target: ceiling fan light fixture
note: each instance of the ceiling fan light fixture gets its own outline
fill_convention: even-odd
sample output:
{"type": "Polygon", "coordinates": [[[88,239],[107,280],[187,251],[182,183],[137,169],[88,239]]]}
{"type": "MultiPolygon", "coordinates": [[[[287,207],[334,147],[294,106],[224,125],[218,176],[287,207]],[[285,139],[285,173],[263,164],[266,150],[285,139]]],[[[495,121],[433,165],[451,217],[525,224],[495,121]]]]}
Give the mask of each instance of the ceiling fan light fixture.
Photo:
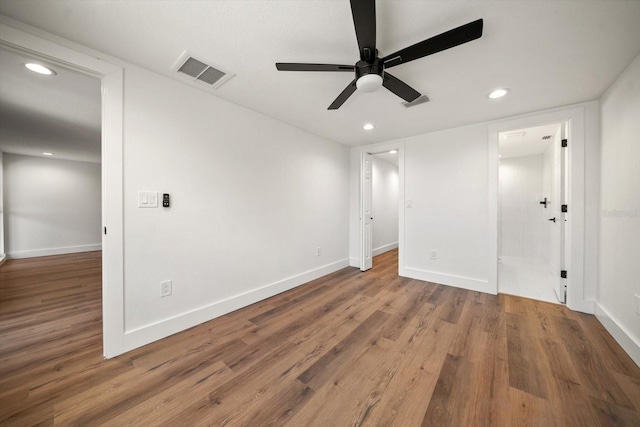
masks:
{"type": "Polygon", "coordinates": [[[505,96],[511,91],[507,88],[500,88],[494,90],[487,95],[491,99],[497,99],[505,96]]]}
{"type": "Polygon", "coordinates": [[[381,76],[377,74],[367,74],[357,79],[356,83],[357,89],[363,92],[373,92],[377,90],[382,86],[383,80],[381,76]]]}

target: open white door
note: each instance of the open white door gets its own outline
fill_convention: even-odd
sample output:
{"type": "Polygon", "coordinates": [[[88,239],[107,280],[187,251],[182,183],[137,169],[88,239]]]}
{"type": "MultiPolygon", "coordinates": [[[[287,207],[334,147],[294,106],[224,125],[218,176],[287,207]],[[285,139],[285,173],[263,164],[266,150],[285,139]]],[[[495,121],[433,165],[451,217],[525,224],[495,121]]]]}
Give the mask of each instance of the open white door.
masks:
{"type": "Polygon", "coordinates": [[[372,156],[367,153],[362,153],[361,164],[361,177],[360,181],[361,185],[360,194],[360,219],[361,229],[360,233],[361,251],[360,268],[362,272],[372,268],[372,223],[373,219],[372,212],[372,156]]]}
{"type": "Polygon", "coordinates": [[[566,141],[566,124],[562,124],[560,130],[556,135],[553,150],[554,156],[552,193],[551,196],[552,219],[554,220],[552,225],[550,258],[551,262],[551,271],[555,292],[560,303],[566,303],[566,275],[562,276],[561,272],[565,270],[565,252],[564,247],[565,241],[564,237],[565,229],[566,215],[561,207],[566,205],[566,179],[565,175],[566,171],[565,165],[567,148],[563,147],[563,141],[566,141]]]}

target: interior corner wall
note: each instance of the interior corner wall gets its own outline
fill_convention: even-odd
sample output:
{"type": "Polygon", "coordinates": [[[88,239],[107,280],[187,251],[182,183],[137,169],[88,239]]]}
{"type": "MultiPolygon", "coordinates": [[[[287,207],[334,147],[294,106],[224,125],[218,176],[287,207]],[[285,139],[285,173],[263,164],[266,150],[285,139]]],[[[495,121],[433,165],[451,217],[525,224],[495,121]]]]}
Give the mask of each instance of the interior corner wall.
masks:
{"type": "Polygon", "coordinates": [[[97,250],[101,249],[101,164],[93,163],[45,158],[4,153],[3,160],[3,179],[6,252],[9,258],[21,258],[97,250]]]}
{"type": "Polygon", "coordinates": [[[372,252],[374,256],[378,255],[395,248],[398,246],[398,205],[399,183],[398,166],[374,156],[373,155],[372,170],[372,213],[374,218],[373,223],[373,236],[372,241],[373,245],[372,252]]]}
{"type": "Polygon", "coordinates": [[[408,277],[485,292],[492,292],[488,279],[489,272],[488,198],[488,172],[487,123],[473,125],[425,134],[405,139],[405,214],[404,271],[408,277]],[[432,256],[432,250],[438,252],[435,260],[432,256]]]}
{"type": "Polygon", "coordinates": [[[600,248],[599,273],[596,314],[606,327],[640,366],[640,271],[640,188],[640,170],[639,166],[640,152],[640,54],[601,98],[601,180],[600,248]]]}
{"type": "Polygon", "coordinates": [[[203,91],[125,63],[124,111],[125,329],[125,347],[130,349],[271,296],[348,265],[349,151],[345,146],[316,136],[221,99],[203,91]],[[171,208],[137,208],[137,191],[155,191],[171,195],[171,208]],[[172,280],[173,294],[168,297],[160,298],[160,281],[172,280]],[[316,248],[321,248],[321,256],[317,256],[316,248]]]}

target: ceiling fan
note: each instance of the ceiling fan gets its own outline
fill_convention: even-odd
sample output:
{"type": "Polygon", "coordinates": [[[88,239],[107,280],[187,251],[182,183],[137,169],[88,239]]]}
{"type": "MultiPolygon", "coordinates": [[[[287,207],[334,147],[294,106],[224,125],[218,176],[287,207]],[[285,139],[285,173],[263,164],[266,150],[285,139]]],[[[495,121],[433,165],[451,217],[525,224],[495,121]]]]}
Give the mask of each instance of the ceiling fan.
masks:
{"type": "Polygon", "coordinates": [[[386,72],[386,69],[418,59],[468,42],[482,37],[483,20],[479,19],[425,40],[386,56],[382,58],[378,57],[378,52],[376,48],[376,29],[375,0],[350,0],[352,13],[360,55],[360,60],[354,65],[317,64],[313,63],[276,63],[276,68],[280,71],[312,71],[355,72],[355,78],[340,94],[328,108],[330,110],[338,109],[357,89],[363,92],[372,92],[383,86],[407,102],[411,102],[420,97],[420,93],[399,79],[386,72]]]}

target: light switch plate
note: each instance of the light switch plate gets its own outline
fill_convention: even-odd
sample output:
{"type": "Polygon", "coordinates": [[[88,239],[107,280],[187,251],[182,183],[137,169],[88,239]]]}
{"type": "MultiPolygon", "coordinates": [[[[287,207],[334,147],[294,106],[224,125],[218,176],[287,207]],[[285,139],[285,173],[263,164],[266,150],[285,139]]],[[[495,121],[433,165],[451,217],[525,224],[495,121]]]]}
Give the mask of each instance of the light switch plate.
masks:
{"type": "Polygon", "coordinates": [[[635,308],[636,314],[640,315],[640,295],[636,294],[634,296],[635,304],[635,308]]]}
{"type": "Polygon", "coordinates": [[[158,208],[158,193],[153,191],[138,191],[138,208],[158,208]]]}

